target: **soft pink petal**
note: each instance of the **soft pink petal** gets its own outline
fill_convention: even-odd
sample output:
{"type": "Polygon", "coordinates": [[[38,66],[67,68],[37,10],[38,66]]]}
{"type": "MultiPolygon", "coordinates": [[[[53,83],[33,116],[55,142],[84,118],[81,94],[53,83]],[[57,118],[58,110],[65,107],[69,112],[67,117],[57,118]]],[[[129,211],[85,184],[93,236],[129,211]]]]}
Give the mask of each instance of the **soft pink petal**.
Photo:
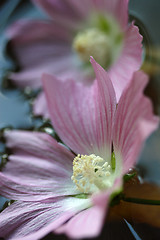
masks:
{"type": "MultiPolygon", "coordinates": [[[[19,158],[15,156],[15,165],[18,161],[26,161],[24,164],[17,164],[17,168],[14,168],[14,172],[10,173],[12,169],[10,169],[13,164],[10,164],[6,172],[0,172],[0,194],[8,198],[16,200],[29,201],[38,201],[55,197],[59,196],[63,196],[74,195],[80,193],[76,188],[75,184],[74,184],[71,179],[72,173],[68,177],[66,173],[57,167],[53,169],[52,165],[50,172],[44,169],[44,175],[41,171],[39,174],[35,171],[36,174],[34,176],[34,170],[30,170],[32,166],[31,164],[26,165],[26,162],[31,160],[34,162],[39,160],[31,157],[31,159],[27,157],[25,158],[20,156],[19,158]],[[48,175],[52,173],[52,178],[48,175]],[[21,174],[17,174],[21,171],[21,174]],[[30,171],[28,175],[28,171],[30,171]]],[[[14,159],[12,156],[10,160],[14,159]]],[[[37,171],[39,170],[37,167],[37,171]]]]}
{"type": "MultiPolygon", "coordinates": [[[[41,76],[44,72],[48,72],[48,73],[57,75],[63,78],[66,76],[67,76],[67,72],[73,67],[72,60],[72,55],[67,54],[67,55],[57,57],[57,59],[53,54],[53,57],[49,58],[43,59],[44,61],[43,62],[35,61],[36,63],[40,63],[35,66],[31,66],[27,68],[27,67],[22,70],[23,71],[11,73],[9,77],[19,86],[22,87],[29,86],[33,88],[37,87],[36,88],[41,86],[41,76]]],[[[40,53],[43,54],[43,51],[40,53]]]]}
{"type": "Polygon", "coordinates": [[[118,23],[120,24],[124,31],[126,27],[128,22],[128,0],[90,0],[90,3],[94,5],[94,6],[97,10],[101,10],[103,14],[107,14],[107,13],[113,17],[113,18],[117,19],[118,23]]]}
{"type": "Polygon", "coordinates": [[[72,162],[75,156],[70,152],[63,146],[59,144],[50,136],[44,133],[29,132],[21,131],[9,131],[5,134],[7,138],[7,146],[11,148],[14,154],[9,157],[9,161],[0,174],[0,191],[1,195],[5,196],[12,199],[16,199],[27,201],[32,201],[46,199],[58,196],[68,195],[72,195],[78,193],[75,184],[71,181],[72,171],[72,162]],[[32,199],[29,198],[32,194],[32,199]]]}
{"type": "Polygon", "coordinates": [[[35,100],[33,106],[33,111],[36,116],[43,116],[47,119],[49,119],[50,118],[47,104],[44,92],[41,92],[35,100]]]}
{"type": "Polygon", "coordinates": [[[79,1],[72,0],[68,0],[69,4],[76,10],[77,14],[82,20],[86,17],[88,16],[88,12],[92,9],[90,9],[91,6],[90,1],[83,0],[79,1]]]}
{"type": "Polygon", "coordinates": [[[46,11],[49,16],[55,21],[60,24],[73,28],[77,28],[77,23],[78,25],[79,21],[83,19],[85,15],[87,15],[89,8],[90,4],[85,0],[78,1],[68,0],[62,0],[64,1],[58,0],[51,0],[53,1],[47,0],[32,0],[33,2],[45,11],[46,11]]]}
{"type": "Polygon", "coordinates": [[[116,93],[117,103],[123,91],[129,82],[132,78],[133,73],[140,68],[142,61],[142,37],[139,33],[138,27],[134,26],[133,22],[128,28],[125,34],[124,39],[124,45],[121,54],[119,58],[111,68],[109,71],[109,75],[112,81],[116,93]]]}
{"type": "Polygon", "coordinates": [[[57,26],[52,22],[43,21],[37,20],[22,20],[17,22],[16,22],[8,29],[7,34],[9,38],[13,47],[13,50],[17,58],[20,63],[21,67],[26,68],[32,67],[36,67],[37,64],[40,65],[47,60],[49,63],[51,58],[59,57],[70,54],[71,49],[70,42],[71,38],[67,30],[57,26]]]}
{"type": "Polygon", "coordinates": [[[147,119],[141,119],[139,123],[139,130],[141,134],[141,140],[144,141],[146,140],[151,133],[155,131],[158,126],[159,120],[160,120],[158,117],[154,119],[158,121],[157,122],[155,121],[151,121],[147,119]]]}
{"type": "Polygon", "coordinates": [[[65,43],[59,43],[51,42],[43,41],[45,42],[36,41],[38,42],[33,42],[29,44],[19,45],[14,47],[13,49],[16,53],[16,55],[19,60],[21,65],[24,69],[28,68],[28,70],[32,69],[33,67],[36,68],[38,64],[40,68],[45,63],[50,63],[52,60],[52,65],[54,69],[54,65],[55,59],[56,57],[58,62],[61,59],[71,55],[71,49],[69,45],[65,43]]]}
{"type": "Polygon", "coordinates": [[[71,39],[71,35],[67,28],[60,27],[53,22],[54,21],[34,20],[22,19],[18,21],[17,21],[10,26],[7,30],[6,33],[10,40],[11,38],[12,40],[16,46],[21,45],[19,44],[23,45],[35,42],[36,41],[48,41],[60,42],[62,41],[68,43],[71,39]]]}
{"type": "Polygon", "coordinates": [[[40,78],[42,73],[45,72],[57,74],[61,74],[71,68],[72,64],[72,56],[70,43],[70,36],[69,32],[65,29],[59,27],[52,22],[48,22],[36,20],[22,20],[17,22],[10,27],[7,32],[9,39],[11,39],[11,44],[13,47],[13,51],[22,69],[20,72],[11,73],[9,77],[13,80],[20,86],[25,87],[23,86],[39,87],[41,84],[40,78]]]}
{"type": "MultiPolygon", "coordinates": [[[[81,69],[78,69],[76,65],[73,70],[73,66],[70,66],[65,67],[65,65],[61,63],[63,62],[58,62],[58,58],[56,62],[60,64],[54,64],[54,67],[51,65],[47,72],[48,73],[53,73],[55,74],[57,72],[56,76],[60,76],[58,77],[62,79],[60,80],[74,79],[78,82],[84,82],[86,85],[91,83],[93,80],[93,76],[88,76],[87,72],[83,71],[78,71],[81,69]],[[68,69],[66,68],[68,67],[68,69]]],[[[49,112],[45,96],[44,92],[42,91],[38,96],[33,103],[33,112],[35,115],[42,116],[46,118],[50,118],[49,112]]],[[[65,63],[70,64],[69,62],[71,62],[69,58],[67,61],[67,57],[63,59],[65,63]]],[[[24,83],[24,86],[26,86],[26,82],[20,80],[21,84],[24,83]]],[[[40,82],[38,76],[37,72],[34,73],[37,74],[37,78],[39,84],[40,82]]],[[[31,79],[33,76],[34,75],[31,75],[31,79]]],[[[45,68],[43,71],[45,72],[45,68]]],[[[45,66],[48,67],[48,66],[49,65],[45,66]]]]}
{"type": "Polygon", "coordinates": [[[55,199],[49,202],[21,202],[19,201],[14,203],[3,211],[0,215],[0,237],[5,237],[6,240],[37,240],[41,238],[58,227],[80,210],[84,209],[89,206],[89,200],[86,199],[68,198],[60,199],[55,199]]]}
{"type": "Polygon", "coordinates": [[[78,214],[70,220],[67,224],[63,226],[58,229],[57,233],[63,233],[67,234],[70,238],[75,239],[86,238],[91,237],[95,237],[99,235],[103,224],[105,213],[104,209],[96,206],[95,206],[91,208],[83,211],[78,214]]]}
{"type": "Polygon", "coordinates": [[[122,178],[122,174],[121,177],[117,178],[114,182],[112,187],[103,191],[100,192],[92,195],[91,198],[92,204],[92,208],[90,208],[79,213],[66,223],[55,230],[54,232],[59,233],[64,233],[66,234],[72,239],[93,238],[99,235],[103,225],[105,217],[107,213],[109,204],[111,199],[110,198],[111,194],[115,192],[119,192],[121,189],[123,183],[122,178]]]}
{"type": "Polygon", "coordinates": [[[104,221],[105,216],[106,214],[106,210],[109,200],[109,194],[104,193],[100,193],[99,196],[98,201],[96,198],[96,202],[94,199],[94,206],[79,213],[70,220],[65,224],[57,229],[55,233],[63,233],[67,234],[71,239],[73,239],[92,238],[97,236],[100,234],[104,221]]]}
{"type": "Polygon", "coordinates": [[[104,157],[109,157],[111,148],[111,141],[112,121],[116,106],[115,95],[113,87],[111,82],[106,72],[92,59],[92,63],[97,77],[92,86],[86,86],[82,84],[70,80],[63,82],[56,79],[56,78],[49,75],[44,75],[43,77],[44,87],[46,94],[49,109],[54,128],[59,135],[62,140],[76,153],[85,154],[89,154],[93,153],[98,154],[103,154],[104,157]]]}
{"type": "Polygon", "coordinates": [[[44,10],[57,22],[62,24],[63,25],[68,25],[72,27],[72,28],[77,27],[76,24],[88,17],[93,13],[91,12],[100,11],[104,14],[108,14],[112,16],[116,19],[123,29],[125,29],[128,21],[128,0],[114,0],[110,1],[98,0],[83,0],[79,1],[71,0],[51,0],[53,1],[47,0],[32,0],[35,4],[39,6],[44,10]]]}
{"type": "Polygon", "coordinates": [[[119,102],[116,113],[113,134],[113,143],[115,151],[117,162],[122,160],[123,172],[125,172],[135,164],[141,151],[143,146],[146,139],[158,126],[159,118],[154,115],[151,103],[149,99],[144,96],[143,92],[145,87],[148,82],[148,77],[142,72],[136,72],[134,75],[132,80],[129,85],[125,90],[122,95],[119,102]],[[146,124],[142,127],[142,124],[146,124]]]}
{"type": "Polygon", "coordinates": [[[32,131],[33,132],[27,131],[16,130],[12,130],[10,131],[5,131],[4,135],[7,141],[6,143],[7,147],[11,148],[14,154],[23,153],[24,155],[28,155],[38,157],[55,164],[59,164],[59,165],[64,167],[68,172],[72,164],[72,162],[74,155],[65,147],[61,144],[58,143],[54,138],[49,135],[45,133],[32,131]]]}
{"type": "Polygon", "coordinates": [[[105,210],[106,206],[107,205],[109,204],[109,200],[111,200],[111,196],[112,193],[121,191],[123,183],[123,174],[122,172],[121,176],[120,176],[116,178],[115,179],[113,183],[112,187],[109,188],[103,191],[93,194],[91,198],[93,204],[99,206],[104,207],[105,210]],[[108,199],[109,197],[110,199],[108,199]]]}

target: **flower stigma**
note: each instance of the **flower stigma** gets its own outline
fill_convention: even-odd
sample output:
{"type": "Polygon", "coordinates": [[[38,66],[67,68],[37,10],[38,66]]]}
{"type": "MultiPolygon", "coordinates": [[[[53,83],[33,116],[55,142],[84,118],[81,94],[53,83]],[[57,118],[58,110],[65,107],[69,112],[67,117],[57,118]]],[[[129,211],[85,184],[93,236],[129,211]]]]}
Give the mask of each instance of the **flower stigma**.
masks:
{"type": "Polygon", "coordinates": [[[111,166],[104,159],[99,156],[94,155],[96,154],[86,155],[81,155],[79,154],[74,158],[73,163],[73,174],[71,178],[72,180],[76,185],[78,190],[83,193],[93,193],[111,187],[111,182],[109,178],[112,172],[111,166]]]}

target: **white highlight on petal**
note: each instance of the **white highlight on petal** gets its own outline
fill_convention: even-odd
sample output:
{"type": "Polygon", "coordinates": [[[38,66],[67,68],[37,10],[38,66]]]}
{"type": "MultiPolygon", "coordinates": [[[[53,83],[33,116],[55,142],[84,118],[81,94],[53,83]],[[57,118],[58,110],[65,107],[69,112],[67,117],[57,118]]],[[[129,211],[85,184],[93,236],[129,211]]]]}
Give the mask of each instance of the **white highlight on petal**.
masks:
{"type": "Polygon", "coordinates": [[[71,178],[76,185],[79,191],[80,191],[84,193],[92,193],[111,187],[112,183],[109,178],[112,172],[111,168],[112,167],[108,164],[109,163],[99,156],[94,155],[96,154],[86,155],[82,155],[78,154],[74,159],[73,164],[73,175],[71,178]]]}

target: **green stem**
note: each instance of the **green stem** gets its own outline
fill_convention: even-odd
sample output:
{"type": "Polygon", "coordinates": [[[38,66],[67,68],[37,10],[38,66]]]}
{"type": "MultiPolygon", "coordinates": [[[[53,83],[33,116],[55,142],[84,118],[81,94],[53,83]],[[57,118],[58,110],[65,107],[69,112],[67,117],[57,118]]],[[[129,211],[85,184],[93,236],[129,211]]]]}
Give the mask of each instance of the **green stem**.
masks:
{"type": "Polygon", "coordinates": [[[138,204],[153,205],[159,205],[160,207],[160,200],[154,200],[146,199],[132,198],[122,197],[122,200],[126,202],[129,202],[138,204]]]}

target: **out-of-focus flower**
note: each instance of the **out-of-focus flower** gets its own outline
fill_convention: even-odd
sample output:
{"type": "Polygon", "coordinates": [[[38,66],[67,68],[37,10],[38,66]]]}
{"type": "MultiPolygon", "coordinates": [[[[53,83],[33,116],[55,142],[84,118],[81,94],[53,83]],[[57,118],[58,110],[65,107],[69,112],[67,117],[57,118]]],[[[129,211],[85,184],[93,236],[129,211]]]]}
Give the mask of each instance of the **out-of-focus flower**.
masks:
{"type": "MultiPolygon", "coordinates": [[[[97,62],[107,70],[109,70],[109,74],[116,92],[116,97],[118,101],[122,92],[126,85],[131,79],[133,72],[139,69],[141,64],[142,52],[141,42],[142,38],[137,28],[133,23],[128,25],[128,0],[83,0],[79,1],[69,0],[33,0],[34,3],[42,8],[49,15],[50,19],[45,21],[33,20],[20,20],[11,26],[8,30],[8,35],[11,40],[14,52],[18,60],[22,71],[11,74],[10,78],[14,80],[18,85],[24,87],[26,86],[37,87],[41,86],[41,73],[50,73],[65,79],[71,77],[74,79],[89,81],[93,79],[93,71],[88,59],[93,56],[97,62]]],[[[42,93],[35,103],[34,112],[37,114],[48,116],[48,112],[43,93],[42,93]]]]}
{"type": "Polygon", "coordinates": [[[9,156],[9,161],[0,174],[0,194],[17,201],[3,211],[0,215],[0,236],[6,239],[23,240],[39,239],[49,232],[54,231],[58,233],[66,233],[69,237],[74,238],[94,237],[99,234],[104,220],[105,215],[111,195],[116,191],[120,191],[122,187],[122,177],[136,162],[146,139],[157,127],[160,119],[152,114],[152,108],[150,100],[143,95],[143,91],[148,81],[147,76],[141,72],[135,73],[127,88],[123,91],[117,107],[115,91],[108,75],[92,58],[92,64],[96,74],[96,79],[91,87],[85,86],[81,83],[70,80],[62,82],[49,75],[44,75],[43,80],[51,117],[54,127],[64,143],[68,145],[72,152],[63,145],[58,143],[50,136],[44,133],[19,131],[7,131],[5,135],[7,142],[7,146],[12,149],[13,153],[9,156]]]}

